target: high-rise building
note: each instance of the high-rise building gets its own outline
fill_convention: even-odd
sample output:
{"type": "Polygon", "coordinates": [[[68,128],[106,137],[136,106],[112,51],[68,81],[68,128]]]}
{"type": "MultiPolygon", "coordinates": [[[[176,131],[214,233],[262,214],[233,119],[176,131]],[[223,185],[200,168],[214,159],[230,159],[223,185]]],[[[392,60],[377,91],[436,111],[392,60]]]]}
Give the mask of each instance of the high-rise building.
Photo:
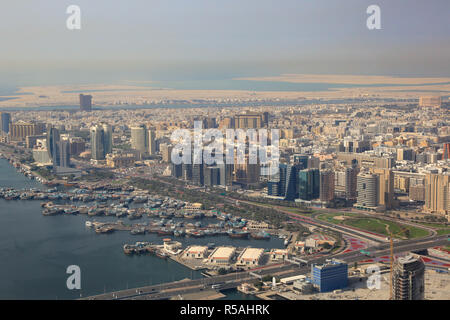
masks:
{"type": "Polygon", "coordinates": [[[52,161],[53,166],[55,171],[59,167],[66,168],[70,168],[70,143],[68,139],[61,139],[60,133],[58,129],[54,127],[49,127],[47,130],[47,136],[46,140],[48,156],[52,161]]]}
{"type": "Polygon", "coordinates": [[[71,137],[69,138],[70,146],[70,154],[75,156],[80,154],[85,151],[86,147],[85,148],[86,144],[83,138],[79,137],[71,137]]]}
{"type": "Polygon", "coordinates": [[[261,128],[265,125],[264,116],[264,115],[260,113],[256,113],[248,112],[247,113],[239,115],[235,115],[234,120],[234,124],[236,129],[257,129],[261,128]]]}
{"type": "Polygon", "coordinates": [[[181,178],[186,181],[188,181],[192,180],[192,164],[188,164],[182,163],[182,167],[181,178]]]}
{"type": "Polygon", "coordinates": [[[16,141],[21,141],[25,140],[27,136],[33,136],[40,135],[44,133],[46,129],[45,124],[41,123],[39,123],[19,121],[20,122],[12,123],[10,124],[9,128],[11,140],[16,141]]]}
{"type": "Polygon", "coordinates": [[[425,266],[421,259],[410,255],[398,258],[394,261],[392,273],[392,296],[393,300],[424,300],[425,285],[424,276],[425,266]]]}
{"type": "Polygon", "coordinates": [[[301,165],[297,164],[293,165],[289,165],[283,163],[279,164],[279,169],[277,173],[269,178],[268,185],[268,195],[272,196],[276,196],[283,197],[287,200],[295,200],[298,196],[298,185],[297,180],[298,170],[301,169],[301,165]]]}
{"type": "Polygon", "coordinates": [[[284,199],[292,201],[299,197],[299,181],[298,179],[299,175],[299,171],[302,165],[294,164],[292,165],[288,165],[280,171],[280,191],[282,192],[281,196],[284,196],[284,199]]]}
{"type": "MultiPolygon", "coordinates": [[[[277,191],[278,193],[273,195],[277,196],[281,196],[284,197],[286,193],[286,188],[287,164],[279,164],[279,170],[277,174],[272,178],[273,181],[277,181],[278,182],[277,191]]],[[[298,194],[298,189],[297,192],[298,194]]]]}
{"type": "Polygon", "coordinates": [[[312,168],[308,169],[300,170],[298,174],[298,197],[299,199],[308,201],[319,198],[320,194],[320,182],[319,169],[312,168]]]}
{"type": "Polygon", "coordinates": [[[250,163],[250,159],[249,154],[245,154],[243,163],[239,163],[237,155],[235,158],[234,171],[234,181],[241,184],[246,185],[258,183],[260,179],[260,166],[258,163],[254,164],[250,163]]]}
{"type": "Polygon", "coordinates": [[[52,164],[52,160],[49,155],[49,153],[47,149],[47,146],[46,139],[38,139],[33,149],[33,157],[34,161],[42,165],[50,165],[52,164]]]}
{"type": "Polygon", "coordinates": [[[428,173],[425,176],[425,200],[424,211],[430,213],[435,213],[449,216],[450,212],[450,174],[428,173]]]}
{"type": "Polygon", "coordinates": [[[308,161],[309,157],[308,155],[300,154],[297,154],[293,155],[293,162],[297,164],[297,163],[302,165],[302,168],[300,169],[307,169],[308,167],[308,161]]]}
{"type": "Polygon", "coordinates": [[[171,173],[173,177],[178,178],[182,177],[182,164],[178,164],[172,163],[171,166],[171,173]]]}
{"type": "Polygon", "coordinates": [[[194,121],[198,121],[202,122],[202,127],[203,129],[207,129],[216,128],[217,126],[216,122],[216,118],[212,117],[200,117],[195,119],[194,120],[194,121]]]}
{"type": "Polygon", "coordinates": [[[335,187],[335,183],[334,172],[330,170],[322,170],[324,171],[320,171],[320,201],[327,202],[333,201],[334,197],[335,187]]]}
{"type": "Polygon", "coordinates": [[[449,159],[450,159],[450,143],[444,143],[443,148],[443,158],[444,160],[449,159]]]}
{"type": "Polygon", "coordinates": [[[0,112],[0,135],[6,135],[9,133],[9,129],[11,121],[11,117],[10,113],[2,112],[0,112]]]}
{"type": "Polygon", "coordinates": [[[222,186],[229,186],[232,184],[233,176],[234,166],[235,165],[231,164],[221,163],[223,164],[218,164],[217,167],[219,167],[220,172],[219,176],[220,180],[220,183],[218,183],[222,186]]]}
{"type": "Polygon", "coordinates": [[[378,201],[378,206],[384,207],[382,208],[386,209],[391,209],[395,207],[394,198],[394,173],[389,169],[380,169],[374,168],[370,171],[378,176],[378,192],[377,190],[378,198],[377,203],[378,201]]]}
{"type": "Polygon", "coordinates": [[[202,163],[200,164],[192,164],[192,180],[193,184],[200,186],[203,186],[204,184],[204,164],[202,163]]]}
{"type": "Polygon", "coordinates": [[[95,160],[105,160],[107,155],[112,147],[112,134],[110,134],[109,127],[103,124],[99,124],[91,127],[91,158],[95,160]]]}
{"type": "Polygon", "coordinates": [[[57,148],[59,157],[57,166],[61,167],[66,168],[70,167],[70,142],[67,140],[60,140],[57,145],[57,148]]]}
{"type": "Polygon", "coordinates": [[[91,111],[92,109],[92,95],[87,95],[81,94],[79,95],[80,109],[82,111],[91,111]]]}
{"type": "Polygon", "coordinates": [[[104,133],[104,145],[105,155],[111,153],[112,153],[112,129],[111,125],[104,123],[103,122],[102,126],[104,133]]]}
{"type": "Polygon", "coordinates": [[[423,96],[419,98],[419,106],[422,107],[441,107],[442,103],[442,98],[439,96],[423,96]]]}
{"type": "Polygon", "coordinates": [[[131,148],[140,151],[142,155],[143,154],[148,153],[148,134],[147,129],[145,125],[141,125],[139,126],[131,127],[131,148]]]}
{"type": "Polygon", "coordinates": [[[348,265],[343,261],[332,259],[321,265],[313,264],[311,266],[311,273],[312,283],[318,288],[320,292],[327,292],[347,287],[348,283],[348,265]]]}
{"type": "Polygon", "coordinates": [[[60,134],[58,129],[53,127],[49,127],[47,131],[47,136],[46,140],[47,144],[47,150],[49,154],[50,159],[52,159],[53,166],[60,166],[59,161],[60,163],[60,150],[59,148],[60,134]]]}
{"type": "Polygon", "coordinates": [[[376,208],[378,205],[378,181],[379,177],[375,174],[363,173],[363,172],[357,175],[357,200],[356,205],[361,207],[372,208],[376,208]]]}
{"type": "Polygon", "coordinates": [[[155,155],[156,153],[156,135],[154,130],[148,130],[148,151],[149,155],[155,155]]]}
{"type": "Polygon", "coordinates": [[[335,171],[335,196],[347,200],[356,200],[357,179],[358,169],[354,167],[346,167],[335,171]]]}
{"type": "Polygon", "coordinates": [[[165,144],[161,144],[160,147],[160,151],[162,156],[162,160],[165,162],[171,162],[171,155],[173,148],[173,146],[165,144]]]}
{"type": "Polygon", "coordinates": [[[207,186],[212,186],[219,185],[220,183],[220,168],[217,166],[213,166],[211,167],[204,167],[204,185],[207,186]]]}

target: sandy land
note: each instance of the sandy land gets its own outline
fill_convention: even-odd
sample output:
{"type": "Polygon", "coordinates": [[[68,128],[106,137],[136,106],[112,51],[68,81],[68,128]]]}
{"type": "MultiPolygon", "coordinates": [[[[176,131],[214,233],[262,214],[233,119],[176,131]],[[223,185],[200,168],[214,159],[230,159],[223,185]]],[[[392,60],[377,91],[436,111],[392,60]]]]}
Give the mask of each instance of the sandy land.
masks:
{"type": "Polygon", "coordinates": [[[207,102],[232,103],[263,100],[276,101],[281,100],[322,99],[371,98],[389,98],[416,99],[421,96],[440,95],[450,95],[450,85],[444,82],[450,82],[450,78],[401,78],[374,76],[373,77],[332,75],[282,75],[276,77],[254,78],[246,78],[250,80],[269,81],[277,81],[317,83],[344,83],[350,86],[354,84],[362,84],[366,85],[384,83],[388,86],[382,86],[358,88],[351,87],[320,91],[257,91],[235,90],[178,90],[167,88],[156,88],[127,85],[106,85],[102,84],[77,86],[35,86],[21,87],[16,95],[4,96],[2,98],[14,98],[10,100],[0,101],[0,108],[17,107],[54,106],[79,105],[79,92],[93,95],[93,104],[99,106],[143,105],[176,102],[192,103],[207,102]],[[389,86],[389,84],[402,84],[402,86],[389,86]]]}
{"type": "Polygon", "coordinates": [[[373,76],[351,75],[332,75],[298,74],[283,74],[283,75],[267,77],[257,77],[239,78],[239,80],[271,81],[277,81],[297,83],[329,83],[352,84],[364,84],[368,85],[377,84],[395,84],[414,85],[434,83],[439,83],[450,82],[450,78],[410,78],[386,76],[373,76]]]}

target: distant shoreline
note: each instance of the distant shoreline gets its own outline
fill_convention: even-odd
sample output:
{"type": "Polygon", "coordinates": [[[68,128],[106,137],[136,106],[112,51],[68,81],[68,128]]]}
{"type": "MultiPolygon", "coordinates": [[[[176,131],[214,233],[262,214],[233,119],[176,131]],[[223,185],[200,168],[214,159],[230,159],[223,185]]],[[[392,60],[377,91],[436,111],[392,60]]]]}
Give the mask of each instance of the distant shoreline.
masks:
{"type": "Polygon", "coordinates": [[[160,106],[166,108],[170,105],[187,107],[191,105],[206,106],[230,106],[237,105],[298,103],[298,101],[343,100],[365,99],[373,101],[387,99],[417,99],[421,96],[439,95],[445,98],[450,96],[450,78],[409,78],[378,76],[322,75],[292,75],[286,74],[272,77],[224,79],[226,80],[178,81],[154,81],[146,86],[139,85],[103,84],[78,85],[34,86],[19,87],[13,94],[0,96],[0,109],[29,108],[55,108],[77,106],[79,93],[91,93],[93,97],[93,104],[98,107],[145,108],[160,106]]]}

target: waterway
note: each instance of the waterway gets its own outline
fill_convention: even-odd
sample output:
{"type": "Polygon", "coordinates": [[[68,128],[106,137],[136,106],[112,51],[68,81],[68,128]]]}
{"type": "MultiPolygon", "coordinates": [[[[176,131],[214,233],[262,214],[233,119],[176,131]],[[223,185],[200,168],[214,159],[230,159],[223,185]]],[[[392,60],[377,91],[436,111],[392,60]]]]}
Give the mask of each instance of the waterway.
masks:
{"type": "MultiPolygon", "coordinates": [[[[139,241],[162,242],[162,237],[152,234],[135,236],[123,231],[110,234],[96,234],[93,229],[85,228],[85,221],[93,218],[83,215],[43,216],[39,201],[23,201],[19,200],[7,201],[0,198],[0,299],[74,299],[104,292],[160,283],[188,278],[195,279],[202,277],[200,272],[191,270],[169,259],[164,260],[154,256],[128,256],[123,253],[122,247],[124,243],[132,243],[139,241]],[[69,265],[78,265],[81,270],[81,290],[68,290],[66,284],[67,277],[66,270],[69,265]]],[[[283,244],[281,239],[275,238],[268,240],[251,240],[232,239],[225,237],[196,238],[176,238],[185,245],[213,242],[217,245],[226,244],[243,247],[248,246],[266,248],[282,248],[283,244]]],[[[29,188],[46,188],[34,180],[30,180],[17,171],[5,159],[0,159],[0,187],[29,188]]],[[[232,290],[225,292],[228,299],[248,299],[249,297],[232,290]]],[[[94,218],[102,220],[99,216],[94,218]]]]}

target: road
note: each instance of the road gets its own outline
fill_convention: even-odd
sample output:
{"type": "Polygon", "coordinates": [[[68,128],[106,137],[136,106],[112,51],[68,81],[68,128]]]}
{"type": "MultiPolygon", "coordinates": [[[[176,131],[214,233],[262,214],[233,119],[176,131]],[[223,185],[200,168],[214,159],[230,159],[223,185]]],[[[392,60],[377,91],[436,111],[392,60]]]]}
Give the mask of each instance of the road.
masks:
{"type": "MultiPolygon", "coordinates": [[[[314,263],[324,263],[329,257],[325,256],[312,259],[308,261],[307,265],[300,266],[288,263],[280,265],[263,268],[208,278],[174,282],[125,290],[102,294],[85,298],[89,300],[146,299],[165,299],[182,294],[197,292],[209,288],[214,284],[221,284],[220,289],[234,288],[244,282],[255,280],[257,278],[249,273],[253,272],[261,276],[267,275],[288,277],[296,275],[307,274],[310,270],[310,265],[314,263]]],[[[448,235],[431,237],[430,238],[409,240],[396,243],[394,249],[395,254],[434,247],[443,245],[448,243],[448,235]]],[[[369,259],[367,256],[357,251],[338,254],[332,257],[340,259],[350,264],[351,263],[369,259]]],[[[389,244],[382,244],[364,249],[370,253],[370,259],[388,255],[390,254],[389,244]]]]}

